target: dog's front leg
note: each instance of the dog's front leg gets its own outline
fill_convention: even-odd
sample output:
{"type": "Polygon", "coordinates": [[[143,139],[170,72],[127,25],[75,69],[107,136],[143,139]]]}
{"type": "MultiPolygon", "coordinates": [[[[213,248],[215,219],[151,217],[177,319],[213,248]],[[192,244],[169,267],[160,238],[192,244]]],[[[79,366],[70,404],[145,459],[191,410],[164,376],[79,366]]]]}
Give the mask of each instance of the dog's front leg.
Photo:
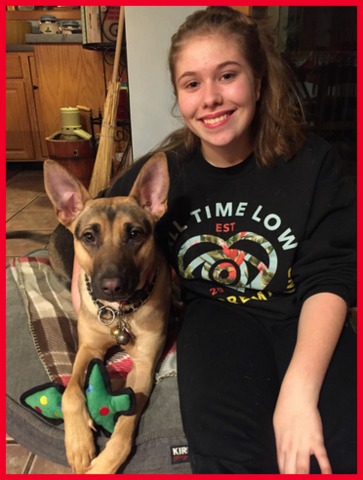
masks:
{"type": "Polygon", "coordinates": [[[92,358],[99,358],[103,359],[103,354],[92,349],[87,346],[81,345],[77,353],[74,364],[71,378],[63,395],[62,402],[62,410],[64,418],[66,456],[69,463],[73,470],[77,473],[84,473],[89,466],[96,453],[94,440],[92,431],[93,427],[93,423],[87,410],[84,392],[84,386],[86,371],[89,364],[92,358]]]}
{"type": "Polygon", "coordinates": [[[127,386],[131,387],[135,393],[136,397],[136,411],[134,415],[130,416],[120,416],[117,421],[114,431],[111,437],[108,441],[104,449],[91,463],[91,468],[85,472],[88,474],[114,474],[127,459],[131,451],[133,444],[134,436],[140,416],[150,395],[152,389],[154,368],[153,364],[144,363],[138,366],[134,361],[133,367],[127,378],[127,386]]]}

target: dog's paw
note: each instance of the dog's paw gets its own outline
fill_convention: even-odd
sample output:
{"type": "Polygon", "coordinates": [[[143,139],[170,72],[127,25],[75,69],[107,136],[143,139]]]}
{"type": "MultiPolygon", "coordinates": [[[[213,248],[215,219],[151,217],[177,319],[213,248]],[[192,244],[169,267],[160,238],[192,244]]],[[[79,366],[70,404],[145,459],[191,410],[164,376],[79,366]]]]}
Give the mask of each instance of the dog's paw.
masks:
{"type": "Polygon", "coordinates": [[[75,449],[70,452],[67,452],[67,459],[71,467],[73,472],[80,474],[85,473],[90,467],[93,458],[95,457],[96,453],[94,446],[90,448],[82,448],[82,450],[76,451],[75,449]]]}
{"type": "Polygon", "coordinates": [[[90,466],[92,461],[96,455],[96,450],[93,435],[91,429],[86,429],[81,436],[75,432],[72,434],[66,432],[65,439],[67,461],[75,473],[85,473],[90,466]]]}
{"type": "Polygon", "coordinates": [[[96,456],[95,447],[88,449],[84,449],[81,451],[72,450],[72,452],[67,452],[67,458],[68,462],[71,467],[73,472],[78,474],[82,474],[87,473],[87,471],[90,467],[92,460],[96,456]]]}
{"type": "Polygon", "coordinates": [[[84,473],[87,474],[115,474],[119,468],[122,463],[126,460],[122,454],[119,449],[111,452],[106,448],[98,454],[96,457],[92,459],[89,466],[84,473]]]}
{"type": "Polygon", "coordinates": [[[125,462],[130,452],[131,448],[131,443],[128,442],[124,443],[122,438],[117,438],[115,443],[113,440],[115,440],[112,436],[103,450],[99,454],[99,455],[92,460],[88,469],[83,473],[90,474],[115,474],[118,470],[121,465],[125,462]]]}
{"type": "Polygon", "coordinates": [[[82,472],[85,474],[111,474],[115,472],[109,472],[100,466],[99,462],[96,462],[92,461],[91,464],[86,471],[82,472]]]}

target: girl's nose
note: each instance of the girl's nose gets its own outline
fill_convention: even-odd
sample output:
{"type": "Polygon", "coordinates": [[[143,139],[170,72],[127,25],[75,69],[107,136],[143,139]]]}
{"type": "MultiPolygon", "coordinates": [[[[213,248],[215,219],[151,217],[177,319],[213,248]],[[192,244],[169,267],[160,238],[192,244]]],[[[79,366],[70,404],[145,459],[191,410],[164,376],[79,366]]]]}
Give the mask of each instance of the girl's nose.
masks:
{"type": "Polygon", "coordinates": [[[211,82],[204,85],[204,87],[203,106],[206,108],[210,108],[219,105],[223,102],[222,95],[219,88],[215,83],[216,82],[211,82]]]}

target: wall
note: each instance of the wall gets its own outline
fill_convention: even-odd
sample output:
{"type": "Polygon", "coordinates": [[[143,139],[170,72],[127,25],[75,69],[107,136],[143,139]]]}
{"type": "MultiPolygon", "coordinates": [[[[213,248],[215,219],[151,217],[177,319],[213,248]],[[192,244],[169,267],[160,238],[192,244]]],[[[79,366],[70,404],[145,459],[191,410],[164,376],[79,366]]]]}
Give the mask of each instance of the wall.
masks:
{"type": "Polygon", "coordinates": [[[167,60],[171,37],[188,15],[194,11],[204,7],[176,7],[125,7],[125,26],[127,46],[130,110],[132,130],[133,153],[135,160],[158,144],[172,131],[182,126],[181,121],[172,117],[172,111],[174,100],[168,69],[167,60]]]}

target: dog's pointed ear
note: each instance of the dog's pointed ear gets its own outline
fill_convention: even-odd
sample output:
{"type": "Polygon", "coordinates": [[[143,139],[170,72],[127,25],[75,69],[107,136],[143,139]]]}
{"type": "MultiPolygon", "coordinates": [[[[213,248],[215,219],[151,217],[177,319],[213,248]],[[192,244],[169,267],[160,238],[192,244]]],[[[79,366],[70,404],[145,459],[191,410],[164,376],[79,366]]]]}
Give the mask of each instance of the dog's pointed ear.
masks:
{"type": "Polygon", "coordinates": [[[169,187],[169,176],[167,159],[165,153],[161,152],[156,152],[145,164],[140,171],[131,190],[130,195],[136,199],[140,205],[151,213],[157,219],[161,218],[167,210],[167,203],[169,187]]]}
{"type": "Polygon", "coordinates": [[[86,189],[80,181],[56,161],[47,159],[49,160],[45,160],[43,169],[44,173],[44,179],[45,189],[56,211],[59,222],[68,227],[84,208],[86,202],[91,198],[86,189]]]}

